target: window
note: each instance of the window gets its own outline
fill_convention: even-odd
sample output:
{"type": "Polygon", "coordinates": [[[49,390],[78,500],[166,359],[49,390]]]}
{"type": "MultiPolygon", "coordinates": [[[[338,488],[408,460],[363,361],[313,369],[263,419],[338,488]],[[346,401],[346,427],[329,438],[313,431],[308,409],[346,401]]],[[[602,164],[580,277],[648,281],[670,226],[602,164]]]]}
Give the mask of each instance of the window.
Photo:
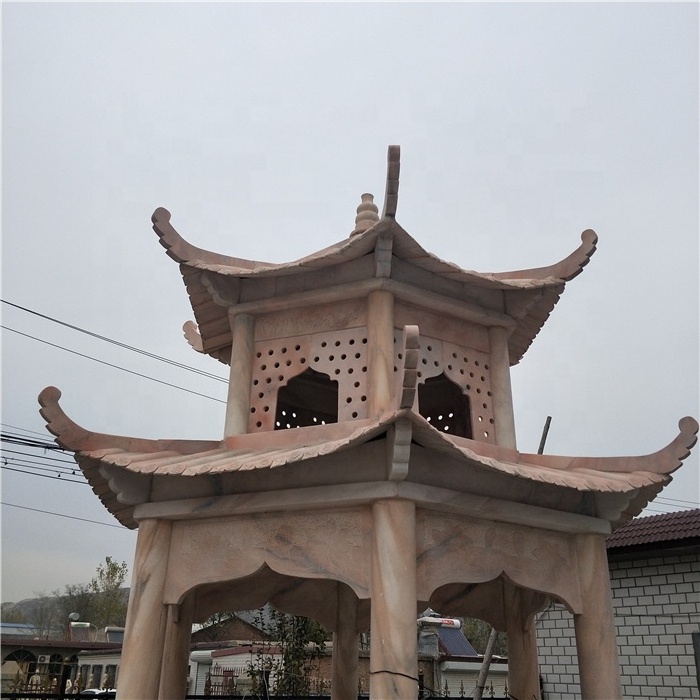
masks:
{"type": "Polygon", "coordinates": [[[338,423],[338,382],[331,380],[329,376],[309,368],[303,373],[289,380],[287,384],[279,389],[278,394],[275,421],[275,430],[279,430],[332,423],[338,423]]]}
{"type": "Polygon", "coordinates": [[[471,415],[469,397],[464,394],[459,386],[446,377],[444,373],[438,376],[430,378],[418,386],[419,412],[432,426],[441,431],[461,437],[472,438],[471,415]]]}

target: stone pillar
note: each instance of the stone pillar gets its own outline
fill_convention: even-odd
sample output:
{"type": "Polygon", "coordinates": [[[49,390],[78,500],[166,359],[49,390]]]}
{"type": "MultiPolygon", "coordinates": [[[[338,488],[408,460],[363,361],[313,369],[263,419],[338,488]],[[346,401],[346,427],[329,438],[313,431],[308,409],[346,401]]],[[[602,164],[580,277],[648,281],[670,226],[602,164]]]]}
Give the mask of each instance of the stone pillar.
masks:
{"type": "Polygon", "coordinates": [[[506,630],[508,638],[508,662],[509,668],[508,679],[509,691],[512,697],[540,700],[539,667],[538,667],[535,619],[531,604],[529,604],[530,592],[516,586],[508,581],[504,581],[504,600],[506,624],[506,630]]]}
{"type": "Polygon", "coordinates": [[[489,330],[490,354],[490,373],[495,434],[497,445],[516,450],[516,437],[510,371],[510,364],[508,350],[508,331],[505,327],[491,326],[489,330]]]}
{"type": "Polygon", "coordinates": [[[225,422],[224,437],[246,434],[248,430],[250,415],[250,397],[252,380],[254,345],[254,317],[249,314],[237,314],[231,319],[232,347],[227,405],[225,422]]]}
{"type": "Polygon", "coordinates": [[[370,700],[411,700],[417,698],[418,690],[417,635],[415,504],[409,501],[386,499],[373,504],[373,523],[371,597],[370,700]]]}
{"type": "Polygon", "coordinates": [[[194,606],[194,596],[191,592],[184,600],[181,605],[168,605],[164,648],[160,679],[159,700],[184,700],[187,690],[187,671],[189,658],[194,606]]]}
{"type": "MultiPolygon", "coordinates": [[[[534,615],[530,611],[530,593],[504,580],[504,602],[508,642],[509,688],[514,698],[540,699],[539,673],[534,615]]],[[[492,401],[496,444],[512,449],[517,449],[510,371],[510,363],[508,349],[508,329],[498,326],[490,326],[489,330],[492,401]]]]}
{"type": "Polygon", "coordinates": [[[352,588],[339,583],[337,593],[336,622],[333,637],[332,676],[332,700],[357,700],[358,692],[358,677],[359,635],[357,631],[356,619],[357,613],[357,598],[352,588]]]}
{"type": "Polygon", "coordinates": [[[168,562],[172,522],[153,519],[144,519],[139,525],[135,559],[132,577],[124,640],[122,651],[117,696],[121,700],[152,700],[159,697],[159,687],[166,626],[166,609],[163,601],[168,562]]]}
{"type": "Polygon", "coordinates": [[[375,290],[369,294],[368,301],[368,409],[370,418],[376,417],[391,406],[394,390],[394,347],[393,296],[390,292],[383,290],[375,290]]]}
{"type": "Polygon", "coordinates": [[[604,538],[602,535],[587,534],[577,536],[578,573],[584,612],[574,616],[574,623],[580,676],[582,700],[598,700],[602,698],[609,700],[620,700],[622,693],[611,588],[604,538]]]}

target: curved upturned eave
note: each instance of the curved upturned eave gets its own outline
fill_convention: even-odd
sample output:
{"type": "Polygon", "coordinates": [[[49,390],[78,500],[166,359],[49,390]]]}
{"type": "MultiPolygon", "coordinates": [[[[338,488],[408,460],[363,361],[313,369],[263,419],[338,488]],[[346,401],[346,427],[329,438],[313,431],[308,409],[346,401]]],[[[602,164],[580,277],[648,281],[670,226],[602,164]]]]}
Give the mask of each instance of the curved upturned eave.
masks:
{"type": "Polygon", "coordinates": [[[509,340],[510,364],[515,365],[520,361],[549,316],[564,289],[565,282],[579,274],[595,250],[597,237],[593,231],[584,231],[581,245],[568,257],[553,265],[532,270],[501,273],[483,273],[463,269],[428,252],[392,218],[384,217],[369,229],[315,253],[292,262],[275,264],[229,257],[196,248],[185,241],[171,225],[169,211],[159,208],[153,215],[154,227],[171,257],[180,263],[180,267],[198,328],[188,327],[186,336],[193,348],[225,363],[229,361],[230,332],[226,308],[214,299],[212,290],[203,284],[200,273],[228,278],[249,279],[291,275],[318,270],[358,259],[373,252],[381,234],[391,234],[393,255],[422,270],[465,285],[501,291],[507,296],[520,297],[527,293],[535,300],[514,316],[517,324],[509,340]]]}
{"type": "Polygon", "coordinates": [[[526,468],[543,469],[544,473],[577,474],[605,474],[615,479],[624,479],[626,475],[639,473],[652,475],[667,476],[677,470],[689,455],[692,448],[697,443],[698,423],[693,417],[684,417],[678,422],[679,431],[676,437],[666,446],[651,454],[634,456],[596,457],[564,456],[524,453],[511,449],[458,437],[436,431],[429,434],[433,440],[439,438],[448,442],[467,456],[474,454],[495,462],[526,468]]]}
{"type": "Polygon", "coordinates": [[[58,404],[61,392],[50,386],[40,394],[41,412],[59,444],[76,453],[76,459],[94,491],[114,516],[128,527],[135,527],[131,506],[119,502],[103,467],[115,468],[146,478],[157,476],[191,477],[280,468],[352,448],[381,435],[400,421],[411,421],[412,442],[461,462],[468,468],[493,470],[515,478],[583,492],[625,494],[629,496],[631,510],[639,512],[670,480],[670,474],[679,467],[696,441],[698,423],[688,416],[679,422],[680,433],[669,445],[650,455],[635,457],[568,457],[528,454],[442,433],[410,409],[399,409],[386,413],[378,421],[363,421],[297,429],[288,435],[277,432],[274,437],[264,434],[240,435],[227,442],[197,441],[147,440],[93,433],[82,428],[68,418],[58,404]]]}
{"type": "Polygon", "coordinates": [[[124,526],[130,529],[138,528],[138,524],[133,517],[134,506],[120,502],[117,493],[111,487],[109,481],[102,472],[101,467],[107,463],[107,455],[137,454],[146,459],[150,456],[168,454],[199,453],[207,449],[212,449],[221,443],[213,441],[157,440],[114,435],[89,431],[71,420],[60,407],[61,392],[55,387],[47,387],[39,394],[40,414],[45,419],[47,429],[54,435],[56,443],[66,450],[74,452],[74,457],[92,490],[111,514],[124,526]]]}
{"type": "Polygon", "coordinates": [[[564,259],[552,265],[544,267],[497,273],[492,273],[491,277],[502,281],[533,280],[541,280],[552,278],[566,282],[579,275],[597,249],[598,237],[594,230],[588,229],[581,234],[581,244],[577,249],[564,259]]]}
{"type": "Polygon", "coordinates": [[[179,263],[191,264],[193,261],[233,267],[238,267],[243,270],[266,264],[262,262],[248,260],[219,254],[193,246],[182,237],[171,224],[171,213],[163,207],[159,207],[154,212],[151,218],[154,230],[158,236],[161,244],[166,250],[168,256],[179,263]]]}
{"type": "Polygon", "coordinates": [[[221,441],[201,440],[186,440],[152,439],[114,435],[89,431],[71,420],[65,413],[59,403],[62,394],[58,388],[51,386],[46,388],[39,394],[40,414],[46,422],[46,427],[55,437],[55,442],[65,449],[74,452],[86,452],[94,450],[119,450],[143,454],[170,451],[186,454],[198,453],[206,449],[213,449],[221,444],[221,441]]]}
{"type": "Polygon", "coordinates": [[[589,229],[582,234],[583,244],[567,258],[550,266],[531,270],[501,273],[484,273],[464,269],[427,251],[391,217],[384,217],[369,229],[300,259],[285,263],[268,263],[227,256],[204,250],[191,245],[177,232],[170,222],[171,215],[165,208],[158,208],[153,215],[154,229],[171,258],[188,267],[221,275],[245,278],[275,276],[300,273],[308,269],[320,269],[358,258],[371,253],[380,234],[390,231],[393,239],[392,254],[426,271],[457,281],[503,290],[546,287],[556,285],[575,277],[588,262],[596,247],[597,235],[589,229]]]}

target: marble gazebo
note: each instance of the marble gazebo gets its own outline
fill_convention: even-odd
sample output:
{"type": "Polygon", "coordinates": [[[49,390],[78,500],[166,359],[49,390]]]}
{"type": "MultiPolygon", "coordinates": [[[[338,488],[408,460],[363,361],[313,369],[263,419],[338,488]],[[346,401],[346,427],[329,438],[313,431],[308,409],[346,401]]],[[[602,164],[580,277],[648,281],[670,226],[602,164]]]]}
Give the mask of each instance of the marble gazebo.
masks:
{"type": "Polygon", "coordinates": [[[669,481],[694,443],[698,425],[691,417],[680,420],[680,434],[658,453],[640,457],[589,458],[525,454],[516,450],[510,368],[521,360],[570,280],[579,274],[595,250],[597,234],[585,230],[580,247],[561,262],[538,269],[486,274],[464,270],[427,253],[396,221],[400,149],[389,147],[386,193],[381,217],[371,195],[363,195],[352,234],[341,242],[292,263],[272,264],[225,256],[193,247],[176,232],[165,209],[156,209],[152,222],[163,246],[180,267],[196,320],[184,327],[193,348],[231,366],[224,434],[221,441],[153,440],[93,433],[72,422],[59,407],[60,392],[50,386],[40,394],[42,414],[60,446],[72,451],[97,496],[122,525],[139,530],[117,696],[125,700],[184,698],[191,625],[218,611],[254,609],[270,601],[281,610],[315,618],[333,632],[333,699],[357,698],[358,634],[371,630],[370,697],[374,700],[405,700],[418,697],[416,613],[429,606],[447,615],[480,617],[508,634],[509,688],[514,698],[539,698],[534,615],[554,599],[566,605],[574,619],[583,700],[619,699],[620,684],[604,537],[639,512],[669,481]]]}

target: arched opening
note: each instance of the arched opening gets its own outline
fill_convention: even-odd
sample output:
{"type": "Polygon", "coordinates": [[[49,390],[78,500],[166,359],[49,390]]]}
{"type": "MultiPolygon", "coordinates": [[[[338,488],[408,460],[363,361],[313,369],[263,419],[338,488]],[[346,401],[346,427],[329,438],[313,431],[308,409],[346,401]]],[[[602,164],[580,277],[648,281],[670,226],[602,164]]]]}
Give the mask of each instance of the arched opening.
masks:
{"type": "Polygon", "coordinates": [[[309,368],[301,374],[289,380],[287,384],[279,389],[278,395],[274,429],[278,430],[334,423],[338,422],[338,382],[331,380],[329,376],[309,368]]]}
{"type": "Polygon", "coordinates": [[[36,669],[36,663],[37,659],[34,654],[25,649],[19,649],[13,651],[6,656],[3,661],[1,670],[3,682],[3,691],[6,683],[9,688],[17,690],[25,688],[31,676],[36,669]]]}
{"type": "Polygon", "coordinates": [[[463,393],[459,386],[452,382],[444,373],[436,377],[429,378],[423,383],[418,386],[419,413],[437,429],[461,437],[472,438],[471,415],[469,397],[463,393]]]}

